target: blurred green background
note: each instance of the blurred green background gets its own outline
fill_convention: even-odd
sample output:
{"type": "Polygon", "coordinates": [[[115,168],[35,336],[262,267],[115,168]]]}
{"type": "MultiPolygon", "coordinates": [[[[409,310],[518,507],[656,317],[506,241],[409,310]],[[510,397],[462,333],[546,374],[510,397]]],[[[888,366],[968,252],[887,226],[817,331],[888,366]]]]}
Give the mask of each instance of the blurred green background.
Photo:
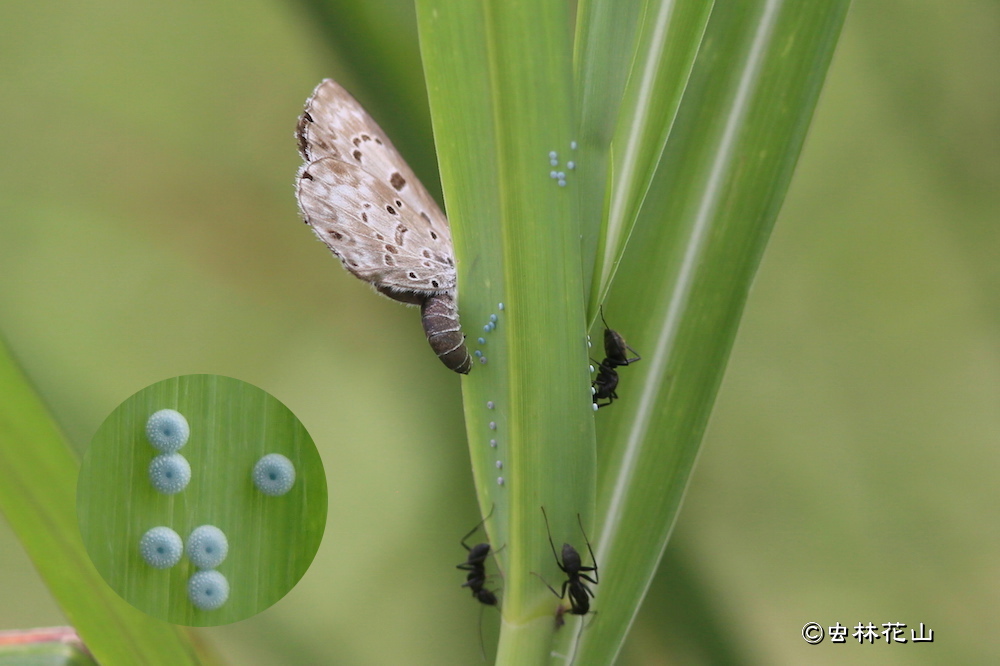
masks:
{"type": "MultiPolygon", "coordinates": [[[[196,632],[233,664],[328,663],[478,663],[480,609],[461,585],[459,537],[478,521],[464,441],[458,380],[427,349],[416,312],[379,297],[346,273],[297,217],[292,182],[299,161],[292,134],[301,105],[321,77],[336,77],[364,102],[435,191],[427,109],[421,104],[413,12],[407,2],[327,3],[338,29],[382,35],[377,43],[335,47],[308,6],[286,2],[217,3],[33,2],[5,3],[0,27],[0,331],[80,452],[117,403],[151,382],[186,373],[220,373],[253,383],[275,395],[300,417],[320,448],[328,476],[330,507],[325,538],[310,571],[285,599],[251,620],[196,632]]],[[[801,160],[758,276],[675,535],[621,660],[625,664],[694,663],[988,663],[1000,661],[1000,649],[989,636],[1000,598],[1000,159],[1000,5],[990,2],[925,3],[855,0],[801,160]],[[934,644],[807,646],[798,635],[805,623],[923,622],[936,631],[934,644]]],[[[0,629],[65,622],[6,524],[0,520],[0,600],[0,629]]],[[[485,615],[488,641],[496,613],[485,615]]]]}

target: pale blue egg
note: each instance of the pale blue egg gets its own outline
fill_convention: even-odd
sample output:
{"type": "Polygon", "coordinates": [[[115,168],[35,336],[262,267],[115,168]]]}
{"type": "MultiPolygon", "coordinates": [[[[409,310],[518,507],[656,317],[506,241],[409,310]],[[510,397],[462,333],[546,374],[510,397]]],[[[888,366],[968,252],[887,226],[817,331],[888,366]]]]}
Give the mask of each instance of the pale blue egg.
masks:
{"type": "Polygon", "coordinates": [[[261,492],[270,496],[278,496],[283,495],[291,489],[295,482],[296,472],[294,464],[285,456],[275,453],[264,455],[255,465],[253,471],[253,482],[261,492]]]}
{"type": "Polygon", "coordinates": [[[151,566],[158,569],[166,569],[172,567],[179,561],[184,550],[181,537],[173,530],[164,526],[150,528],[142,537],[139,546],[140,552],[144,560],[151,566]]]}
{"type": "Polygon", "coordinates": [[[186,547],[186,553],[191,562],[199,569],[214,569],[225,560],[228,553],[228,540],[222,530],[212,525],[203,525],[194,529],[189,536],[186,547]]]}
{"type": "Polygon", "coordinates": [[[163,409],[154,413],[148,420],[146,426],[146,436],[152,446],[165,453],[172,453],[177,451],[186,444],[190,434],[189,424],[183,415],[172,409],[163,409]]]}
{"type": "Polygon", "coordinates": [[[196,573],[189,579],[188,588],[188,595],[193,605],[202,610],[208,611],[218,609],[227,601],[230,591],[229,583],[224,575],[214,570],[203,570],[196,573]]]}
{"type": "Polygon", "coordinates": [[[166,494],[175,494],[182,491],[188,484],[191,478],[191,469],[187,460],[181,455],[177,453],[168,453],[154,457],[149,466],[149,476],[151,484],[160,492],[166,494]]]}

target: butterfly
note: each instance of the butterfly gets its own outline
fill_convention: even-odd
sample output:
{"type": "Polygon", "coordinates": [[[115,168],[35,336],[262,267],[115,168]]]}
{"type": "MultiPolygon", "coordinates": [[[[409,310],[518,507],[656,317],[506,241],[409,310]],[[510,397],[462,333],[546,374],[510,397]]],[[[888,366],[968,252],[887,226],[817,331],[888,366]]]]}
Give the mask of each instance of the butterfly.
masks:
{"type": "Polygon", "coordinates": [[[447,218],[376,122],[344,88],[329,78],[321,82],[307,101],[296,130],[298,149],[305,162],[298,172],[296,190],[300,212],[304,220],[351,274],[371,284],[381,294],[405,304],[421,306],[422,325],[431,347],[447,367],[461,374],[468,374],[473,362],[464,341],[455,301],[457,279],[450,230],[447,218]]]}

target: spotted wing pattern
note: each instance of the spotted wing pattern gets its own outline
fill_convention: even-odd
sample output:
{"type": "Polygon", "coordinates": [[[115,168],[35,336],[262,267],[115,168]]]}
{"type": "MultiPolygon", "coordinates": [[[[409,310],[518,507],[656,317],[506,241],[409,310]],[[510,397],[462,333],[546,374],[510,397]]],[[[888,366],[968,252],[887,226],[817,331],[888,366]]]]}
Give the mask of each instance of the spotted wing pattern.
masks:
{"type": "Polygon", "coordinates": [[[422,305],[429,342],[447,367],[464,374],[471,370],[471,360],[465,347],[453,301],[457,281],[451,235],[446,217],[375,121],[345,89],[329,78],[316,87],[299,119],[296,134],[299,151],[305,162],[297,175],[297,197],[302,218],[354,276],[368,282],[386,296],[405,303],[422,305]],[[450,335],[432,334],[430,328],[449,331],[450,335]],[[437,306],[428,308],[429,297],[441,297],[431,299],[437,306]],[[446,310],[453,322],[445,322],[446,310]]]}
{"type": "Polygon", "coordinates": [[[419,302],[409,291],[424,294],[441,293],[455,289],[456,278],[450,231],[445,216],[379,127],[352,96],[334,81],[328,79],[320,83],[308,101],[297,127],[298,147],[305,161],[298,174],[297,195],[302,216],[306,222],[352,274],[374,285],[388,296],[410,303],[419,302]]]}

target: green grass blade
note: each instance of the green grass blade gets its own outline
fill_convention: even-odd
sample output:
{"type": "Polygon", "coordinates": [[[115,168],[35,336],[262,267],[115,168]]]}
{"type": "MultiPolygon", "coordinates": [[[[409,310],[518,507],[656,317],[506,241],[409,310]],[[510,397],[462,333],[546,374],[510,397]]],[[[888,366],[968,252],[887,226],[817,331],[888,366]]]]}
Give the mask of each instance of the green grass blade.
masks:
{"type": "MultiPolygon", "coordinates": [[[[716,5],[667,145],[609,296],[608,310],[614,313],[612,324],[645,356],[639,365],[622,369],[621,400],[598,416],[599,453],[597,556],[603,573],[596,607],[601,612],[580,636],[577,663],[609,663],[617,653],[648,586],[672,529],[757,265],[791,177],[849,3],[808,4],[772,1],[761,5],[716,5]]],[[[559,647],[571,652],[575,637],[565,636],[559,647]]]]}
{"type": "Polygon", "coordinates": [[[45,408],[4,347],[0,346],[0,421],[0,467],[5,470],[4,483],[0,484],[0,507],[59,604],[87,646],[99,661],[106,664],[134,664],[193,665],[201,662],[184,629],[154,619],[132,607],[116,595],[100,577],[85,551],[76,522],[75,493],[78,462],[45,408]]]}
{"type": "Polygon", "coordinates": [[[581,143],[603,150],[609,145],[613,134],[619,106],[617,102],[621,99],[635,54],[635,41],[645,3],[617,3],[606,0],[582,0],[578,6],[574,52],[576,100],[580,133],[578,139],[581,143]]]}
{"type": "Polygon", "coordinates": [[[645,2],[616,2],[605,0],[582,0],[578,5],[574,52],[575,76],[575,91],[578,119],[577,139],[579,146],[577,173],[581,183],[578,194],[584,261],[584,284],[589,285],[592,279],[593,259],[601,242],[601,231],[605,217],[609,149],[614,133],[619,109],[635,53],[636,36],[645,2]]]}
{"type": "Polygon", "coordinates": [[[447,182],[446,202],[458,259],[461,313],[469,347],[478,353],[471,374],[463,381],[472,468],[482,514],[494,512],[486,527],[494,544],[508,543],[509,492],[501,488],[497,479],[508,476],[495,466],[495,460],[510,456],[509,423],[509,372],[502,371],[509,363],[508,318],[499,305],[504,302],[503,268],[502,195],[498,186],[501,174],[495,126],[494,88],[490,78],[482,73],[490,71],[489,54],[483,47],[485,18],[482,6],[466,3],[446,13],[431,4],[417,3],[423,56],[428,73],[428,90],[435,127],[444,128],[435,132],[442,182],[447,182]],[[467,84],[460,90],[453,90],[440,80],[462,75],[467,84]],[[482,328],[489,323],[491,313],[497,316],[497,335],[490,335],[482,328]],[[467,247],[474,244],[474,266],[464,259],[467,247]],[[432,67],[447,67],[441,76],[432,76],[432,67]],[[461,53],[462,58],[451,58],[450,52],[461,53]],[[495,405],[492,413],[486,411],[489,402],[495,405]],[[477,343],[479,338],[487,341],[486,345],[477,343]],[[474,141],[474,150],[466,149],[474,141]]]}
{"type": "Polygon", "coordinates": [[[609,187],[606,191],[602,231],[594,262],[593,280],[588,311],[591,322],[596,318],[598,306],[604,299],[627,243],[664,148],[705,30],[712,4],[699,0],[649,0],[640,18],[637,44],[611,142],[609,187]]]}
{"type": "Polygon", "coordinates": [[[560,580],[547,539],[539,506],[547,507],[556,541],[580,542],[577,513],[588,523],[594,499],[594,436],[584,331],[584,304],[578,222],[575,213],[575,181],[562,188],[550,176],[549,152],[554,150],[565,164],[572,138],[570,22],[564,4],[509,2],[461,3],[427,0],[418,2],[418,22],[446,202],[458,259],[461,312],[471,346],[489,358],[463,380],[466,422],[478,493],[484,512],[497,506],[488,531],[503,565],[503,619],[498,657],[500,663],[540,663],[549,652],[558,602],[532,572],[556,583],[560,580]],[[491,333],[480,333],[490,314],[498,314],[498,328],[491,333]],[[496,460],[502,461],[504,485],[498,485],[496,460]]]}

